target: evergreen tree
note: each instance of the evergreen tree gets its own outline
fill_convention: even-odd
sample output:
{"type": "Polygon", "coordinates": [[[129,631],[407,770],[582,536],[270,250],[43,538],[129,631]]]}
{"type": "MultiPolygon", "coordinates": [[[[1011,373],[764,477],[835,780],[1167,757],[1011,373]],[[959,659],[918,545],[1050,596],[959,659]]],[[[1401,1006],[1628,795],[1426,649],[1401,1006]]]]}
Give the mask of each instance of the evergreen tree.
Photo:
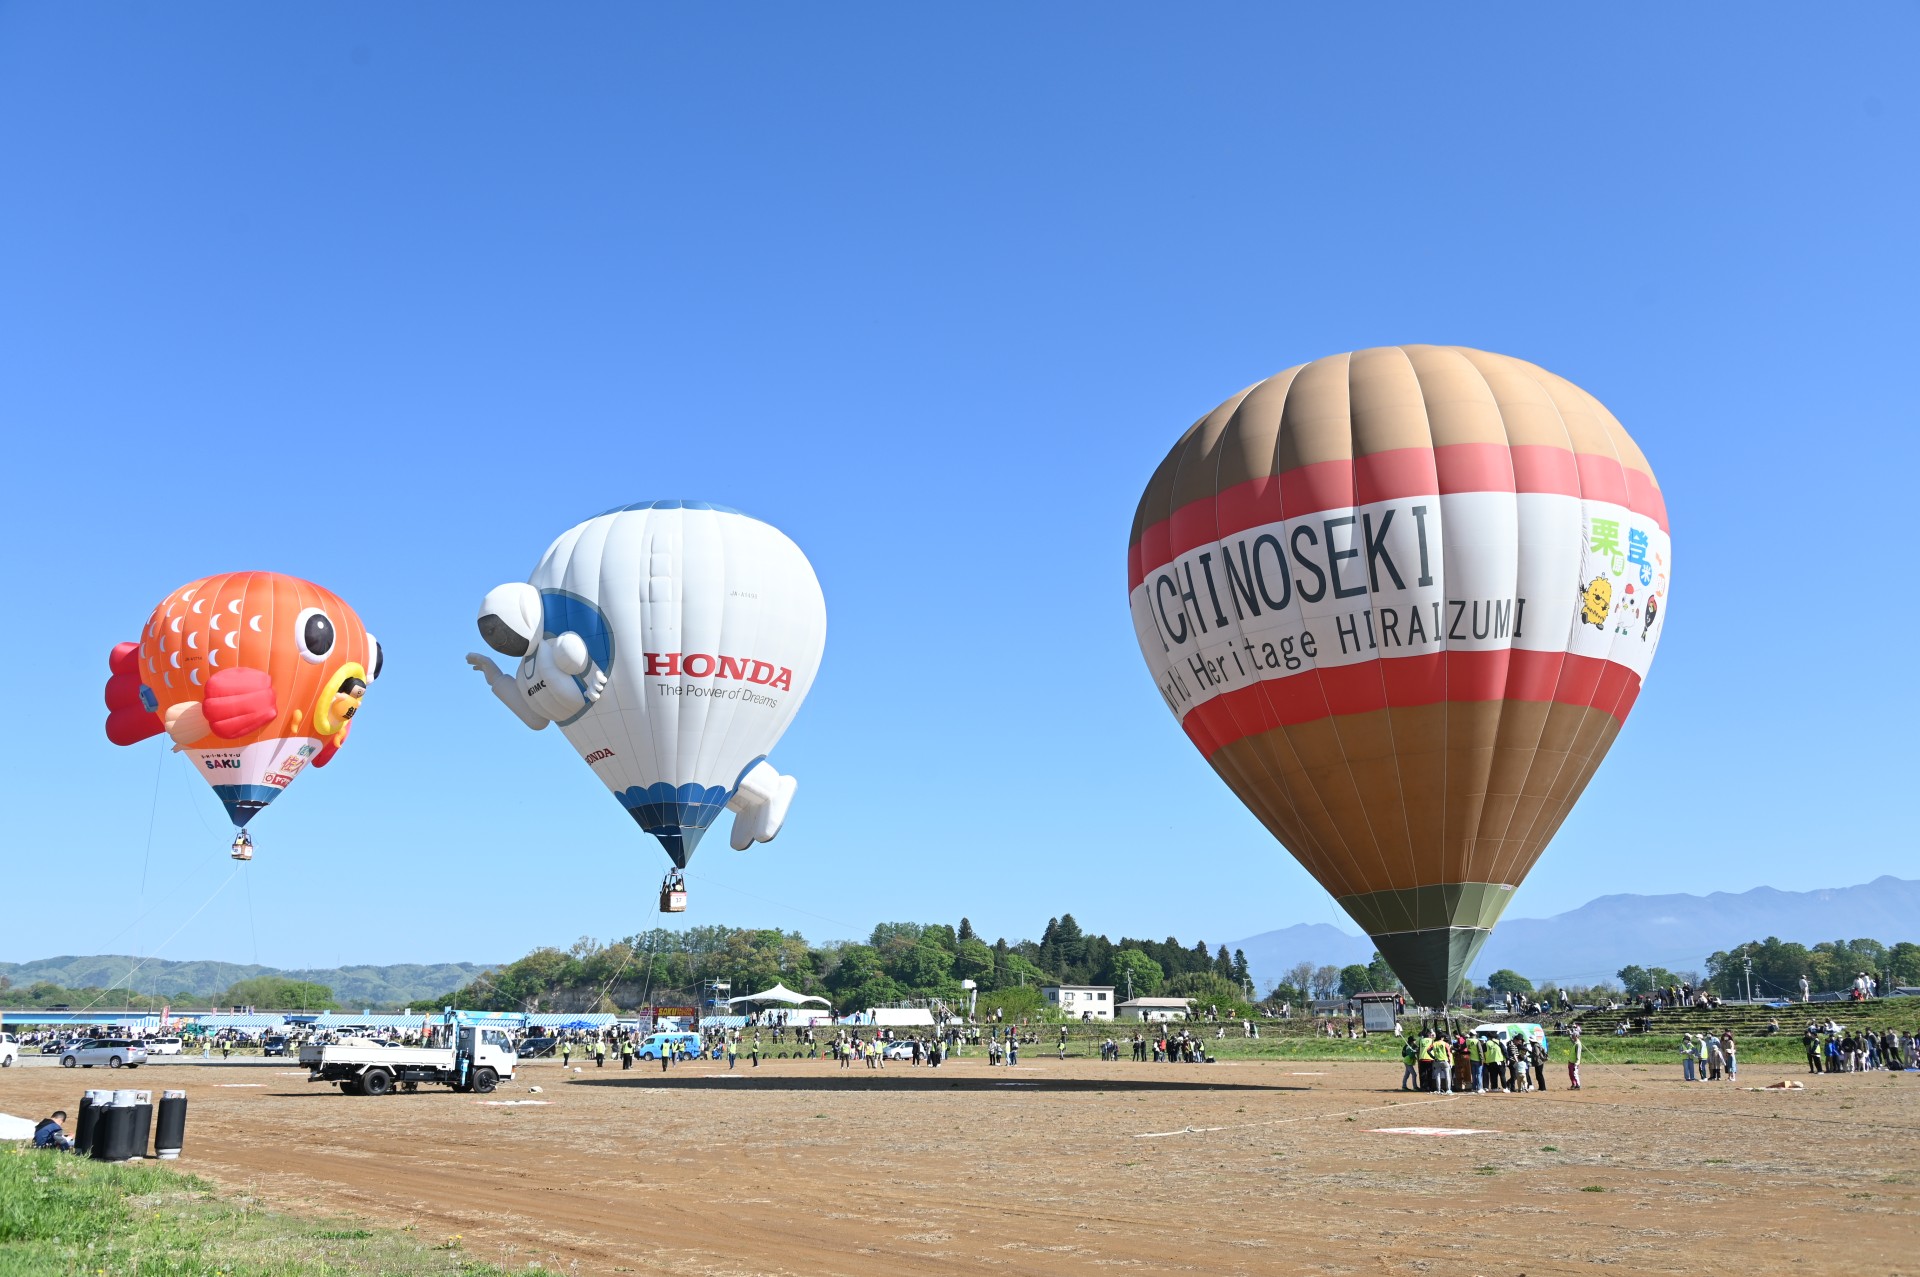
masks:
{"type": "Polygon", "coordinates": [[[1086,978],[1084,967],[1086,939],[1081,929],[1070,913],[1061,916],[1054,931],[1055,970],[1061,978],[1070,982],[1084,982],[1086,978]]]}
{"type": "Polygon", "coordinates": [[[1234,968],[1232,959],[1226,946],[1221,943],[1213,962],[1213,971],[1224,979],[1234,980],[1234,968]]]}
{"type": "Polygon", "coordinates": [[[957,939],[963,942],[969,940],[978,939],[969,919],[964,916],[960,921],[957,935],[957,939]]]}
{"type": "Polygon", "coordinates": [[[1251,980],[1249,964],[1243,949],[1235,949],[1233,956],[1233,969],[1232,976],[1236,983],[1243,988],[1247,987],[1251,980]]]}

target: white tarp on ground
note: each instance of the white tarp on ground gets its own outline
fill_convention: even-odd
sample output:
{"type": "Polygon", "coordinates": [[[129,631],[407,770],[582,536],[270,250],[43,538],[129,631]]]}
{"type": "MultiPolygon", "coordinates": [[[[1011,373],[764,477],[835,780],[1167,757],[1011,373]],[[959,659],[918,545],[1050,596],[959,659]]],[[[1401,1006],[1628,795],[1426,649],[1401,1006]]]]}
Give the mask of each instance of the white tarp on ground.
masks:
{"type": "Polygon", "coordinates": [[[35,1132],[36,1121],[0,1113],[0,1140],[30,1140],[35,1132]]]}
{"type": "Polygon", "coordinates": [[[803,995],[789,989],[778,983],[771,988],[759,993],[745,995],[729,999],[728,1006],[746,1003],[776,1003],[795,1006],[807,1004],[830,1005],[827,999],[815,996],[803,995]]]}

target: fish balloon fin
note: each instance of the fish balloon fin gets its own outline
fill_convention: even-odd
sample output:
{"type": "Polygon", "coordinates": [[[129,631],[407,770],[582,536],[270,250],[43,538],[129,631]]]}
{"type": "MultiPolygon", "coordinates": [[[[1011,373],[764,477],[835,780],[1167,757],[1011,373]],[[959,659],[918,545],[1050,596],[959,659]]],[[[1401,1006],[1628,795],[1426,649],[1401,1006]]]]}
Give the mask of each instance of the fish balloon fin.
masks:
{"type": "Polygon", "coordinates": [[[244,667],[231,667],[216,671],[207,678],[202,704],[211,733],[223,739],[235,739],[255,731],[271,722],[277,715],[277,702],[270,676],[263,671],[244,667]]]}

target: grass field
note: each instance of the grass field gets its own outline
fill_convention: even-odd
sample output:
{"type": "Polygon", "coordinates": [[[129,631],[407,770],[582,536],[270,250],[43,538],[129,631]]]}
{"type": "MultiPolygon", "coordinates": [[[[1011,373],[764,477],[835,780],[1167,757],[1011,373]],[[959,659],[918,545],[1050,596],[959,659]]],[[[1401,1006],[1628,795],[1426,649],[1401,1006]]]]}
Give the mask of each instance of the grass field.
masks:
{"type": "Polygon", "coordinates": [[[16,1148],[0,1150],[0,1277],[47,1277],[54,1274],[86,1274],[92,1277],[325,1277],[330,1274],[438,1274],[485,1277],[540,1269],[504,1269],[468,1254],[462,1237],[424,1239],[409,1232],[371,1230],[354,1224],[303,1219],[264,1209],[244,1194],[220,1194],[202,1180],[150,1162],[110,1165],[74,1156],[16,1148]]]}

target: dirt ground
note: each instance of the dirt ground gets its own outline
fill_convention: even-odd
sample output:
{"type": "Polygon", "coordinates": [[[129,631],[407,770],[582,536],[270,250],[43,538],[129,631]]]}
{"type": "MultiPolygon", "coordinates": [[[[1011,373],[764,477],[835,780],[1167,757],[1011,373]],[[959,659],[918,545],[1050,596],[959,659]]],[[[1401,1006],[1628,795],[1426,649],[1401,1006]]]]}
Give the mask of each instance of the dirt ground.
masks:
{"type": "Polygon", "coordinates": [[[437,1240],[456,1233],[475,1258],[585,1273],[785,1274],[1374,1273],[1546,1274],[1593,1271],[1920,1274],[1920,1074],[1807,1077],[1783,1066],[1747,1069],[1739,1085],[1682,1083],[1677,1068],[1587,1067],[1584,1090],[1527,1095],[1441,1098],[1398,1092],[1398,1064],[1273,1061],[1181,1066],[1028,1057],[1013,1071],[968,1058],[930,1069],[841,1070],[829,1060],[619,1070],[535,1062],[486,1100],[437,1090],[367,1099],[306,1082],[296,1066],[150,1066],[132,1075],[36,1068],[0,1072],[0,1111],[30,1116],[76,1105],[83,1086],[185,1087],[191,1101],[185,1168],[287,1211],[357,1218],[437,1240]],[[1808,1082],[1804,1093],[1746,1091],[1784,1077],[1808,1082]],[[1449,1136],[1384,1132],[1398,1126],[1472,1130],[1449,1136]]]}

